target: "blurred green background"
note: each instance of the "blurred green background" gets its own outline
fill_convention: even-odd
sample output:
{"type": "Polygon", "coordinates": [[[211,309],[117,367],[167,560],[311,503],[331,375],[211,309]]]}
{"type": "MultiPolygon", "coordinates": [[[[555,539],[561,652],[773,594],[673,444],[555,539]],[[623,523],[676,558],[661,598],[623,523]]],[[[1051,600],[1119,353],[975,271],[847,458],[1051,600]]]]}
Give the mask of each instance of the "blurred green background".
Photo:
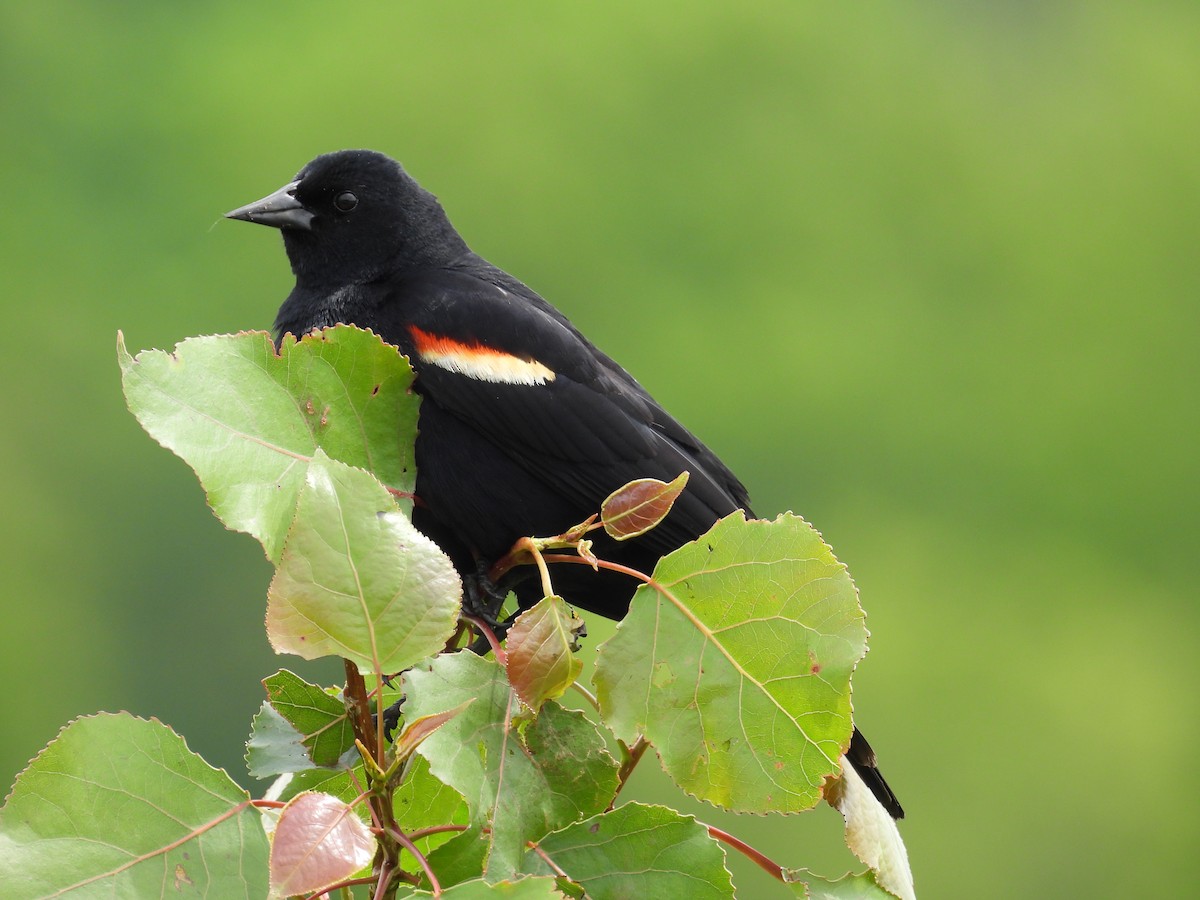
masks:
{"type": "MultiPolygon", "coordinates": [[[[144,435],[124,407],[113,348],[120,327],[132,348],[169,347],[185,336],[268,326],[291,281],[277,235],[218,217],[280,186],[315,153],[362,145],[392,153],[440,197],[476,250],[538,288],[721,454],[748,484],[762,515],[793,508],[818,526],[857,579],[875,638],[856,680],[856,712],[910,814],[903,828],[923,897],[1183,896],[1194,890],[1198,784],[1197,433],[1200,315],[1200,4],[1063,2],[444,4],[63,3],[0,7],[3,317],[0,536],[4,652],[0,659],[0,778],[6,785],[68,718],[105,708],[158,716],[245,784],[242,744],[265,677],[280,663],[333,679],[338,671],[272,657],[261,628],[269,568],[252,539],[222,531],[187,468],[144,435]]],[[[792,819],[722,822],[786,863],[836,874],[852,866],[832,810],[792,819]]],[[[652,763],[638,774],[631,797],[671,799],[652,763]]],[[[743,897],[778,896],[767,879],[738,863],[743,897]]]]}

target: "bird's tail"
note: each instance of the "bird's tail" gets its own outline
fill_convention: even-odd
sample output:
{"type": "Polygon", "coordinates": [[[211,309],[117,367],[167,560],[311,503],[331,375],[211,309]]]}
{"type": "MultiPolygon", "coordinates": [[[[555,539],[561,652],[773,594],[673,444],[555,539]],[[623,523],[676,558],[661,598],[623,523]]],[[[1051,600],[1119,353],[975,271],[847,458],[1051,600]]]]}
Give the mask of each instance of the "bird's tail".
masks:
{"type": "Polygon", "coordinates": [[[904,818],[904,810],[877,766],[877,760],[874,752],[865,738],[856,727],[853,732],[851,742],[846,753],[846,757],[867,787],[892,818],[898,820],[904,818]]]}

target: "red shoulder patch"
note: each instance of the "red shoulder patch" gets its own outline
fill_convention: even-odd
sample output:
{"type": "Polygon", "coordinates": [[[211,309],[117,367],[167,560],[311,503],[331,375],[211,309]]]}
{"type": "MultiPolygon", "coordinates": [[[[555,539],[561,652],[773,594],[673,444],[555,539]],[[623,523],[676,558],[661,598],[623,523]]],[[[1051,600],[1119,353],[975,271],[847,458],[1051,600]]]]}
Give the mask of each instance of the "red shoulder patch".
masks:
{"type": "Polygon", "coordinates": [[[426,331],[414,325],[409,325],[408,329],[413,339],[417,354],[422,362],[468,377],[487,382],[530,385],[543,385],[555,379],[555,372],[535,359],[520,357],[475,341],[468,342],[426,331]]]}

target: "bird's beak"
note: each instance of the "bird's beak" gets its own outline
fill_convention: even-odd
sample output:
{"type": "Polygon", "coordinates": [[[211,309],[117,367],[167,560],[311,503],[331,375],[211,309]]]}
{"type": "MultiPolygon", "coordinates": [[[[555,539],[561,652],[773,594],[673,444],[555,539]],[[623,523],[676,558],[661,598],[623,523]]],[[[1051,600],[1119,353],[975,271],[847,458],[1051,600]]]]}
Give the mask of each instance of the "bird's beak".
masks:
{"type": "Polygon", "coordinates": [[[226,213],[225,218],[241,220],[279,228],[287,228],[311,231],[311,224],[314,214],[303,206],[295,197],[293,193],[301,182],[295,181],[288,184],[271,194],[259,200],[226,213]]]}

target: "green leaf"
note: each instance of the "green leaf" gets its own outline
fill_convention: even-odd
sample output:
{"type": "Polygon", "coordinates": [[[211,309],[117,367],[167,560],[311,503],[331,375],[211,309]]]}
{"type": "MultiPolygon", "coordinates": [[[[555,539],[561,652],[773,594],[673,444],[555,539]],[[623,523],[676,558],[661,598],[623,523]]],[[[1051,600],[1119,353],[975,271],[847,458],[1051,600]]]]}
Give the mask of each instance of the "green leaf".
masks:
{"type": "MultiPolygon", "coordinates": [[[[444,887],[474,880],[480,878],[485,868],[490,847],[489,838],[483,826],[477,824],[470,827],[464,832],[453,835],[450,839],[430,853],[427,858],[440,883],[444,887]]],[[[422,884],[429,886],[426,878],[422,884]]]]}
{"type": "Polygon", "coordinates": [[[263,332],[192,338],[177,345],[174,352],[145,351],[131,358],[119,334],[118,353],[127,405],[153,439],[184,459],[195,471],[207,493],[210,506],[227,527],[254,535],[263,545],[269,559],[277,563],[309,462],[318,446],[335,459],[373,472],[384,484],[411,495],[415,479],[413,448],[419,399],[411,390],[413,374],[404,357],[371,333],[349,326],[338,326],[301,339],[285,338],[276,354],[270,335],[263,332]]]}
{"type": "Polygon", "coordinates": [[[354,661],[364,673],[396,673],[442,650],[457,625],[462,586],[451,562],[433,542],[416,530],[381,484],[371,474],[335,461],[316,450],[311,463],[277,572],[270,586],[267,619],[268,635],[274,649],[311,659],[335,654],[354,661]]]}
{"type": "Polygon", "coordinates": [[[601,507],[601,518],[605,531],[616,540],[625,540],[645,534],[663,521],[687,484],[689,473],[685,471],[668,483],[652,478],[638,479],[623,486],[606,498],[601,507]]]}
{"type": "Polygon", "coordinates": [[[267,693],[269,703],[301,736],[309,757],[316,766],[334,766],[345,751],[354,746],[354,734],[346,712],[344,701],[316,685],[307,682],[288,670],[280,670],[262,681],[267,693]]]}
{"type": "Polygon", "coordinates": [[[547,596],[518,617],[509,631],[506,642],[506,670],[509,681],[523,702],[536,713],[546,700],[560,697],[575,681],[582,669],[582,664],[574,650],[577,635],[583,623],[559,596],[547,596]]]}
{"type": "Polygon", "coordinates": [[[670,777],[689,793],[722,807],[745,812],[792,812],[810,808],[820,799],[824,780],[840,772],[839,759],[851,733],[850,675],[866,649],[866,631],[853,582],[814,529],[790,513],[772,521],[746,521],[740,510],[717,523],[706,535],[663,558],[654,571],[654,584],[640,586],[614,637],[601,646],[595,681],[606,722],[627,743],[643,733],[654,745],[670,777]]]}
{"type": "MultiPolygon", "coordinates": [[[[427,761],[418,754],[413,756],[408,764],[403,781],[394,793],[393,808],[397,824],[406,833],[442,825],[466,825],[469,821],[469,810],[461,794],[432,775],[427,761]]],[[[441,832],[417,839],[416,844],[426,855],[458,836],[459,832],[441,832]]],[[[420,871],[420,866],[406,853],[402,858],[403,866],[410,871],[420,871]]],[[[470,877],[477,877],[483,869],[477,866],[470,877]]]]}
{"type": "MultiPolygon", "coordinates": [[[[541,878],[529,877],[514,881],[503,881],[494,883],[478,880],[459,883],[445,890],[439,895],[446,900],[562,900],[563,895],[557,891],[554,878],[541,878]]],[[[409,896],[420,897],[433,896],[430,892],[416,891],[409,896]]]]}
{"type": "Polygon", "coordinates": [[[830,880],[804,869],[785,870],[785,880],[791,883],[795,896],[816,900],[896,900],[895,896],[879,886],[872,873],[847,874],[838,879],[830,880]]]}
{"type": "Polygon", "coordinates": [[[513,717],[521,707],[497,663],[465,653],[442,656],[405,674],[406,712],[417,717],[447,710],[472,697],[477,700],[422,743],[417,751],[429,761],[431,773],[467,798],[473,825],[490,828],[490,847],[485,874],[490,881],[511,877],[518,871],[527,841],[538,840],[551,831],[603,810],[615,794],[617,768],[594,725],[581,714],[548,701],[537,718],[520,729],[513,717]]]}
{"type": "Polygon", "coordinates": [[[303,736],[265,700],[253,719],[251,735],[247,743],[246,763],[249,774],[256,778],[264,778],[311,769],[313,764],[303,743],[303,736]]]}
{"type": "MultiPolygon", "coordinates": [[[[347,768],[310,768],[303,771],[286,774],[272,785],[267,797],[285,802],[306,791],[317,791],[337,797],[347,803],[354,801],[362,792],[367,782],[363,766],[360,762],[352,770],[347,768]]],[[[355,810],[364,818],[369,818],[369,808],[364,804],[360,804],[355,810]]]]}
{"type": "Polygon", "coordinates": [[[249,797],[222,771],[213,768],[189,750],[182,738],[160,723],[122,714],[102,714],[72,721],[21,773],[0,814],[0,896],[15,898],[55,896],[100,897],[244,897],[259,900],[266,895],[268,846],[258,812],[249,805],[249,797]]]}
{"type": "Polygon", "coordinates": [[[721,900],[735,895],[722,847],[711,838],[705,826],[666,807],[629,803],[546,836],[538,842],[540,852],[529,850],[523,862],[524,870],[536,874],[555,874],[542,854],[574,881],[582,885],[591,900],[619,900],[630,897],[686,897],[690,900],[721,900]]]}

